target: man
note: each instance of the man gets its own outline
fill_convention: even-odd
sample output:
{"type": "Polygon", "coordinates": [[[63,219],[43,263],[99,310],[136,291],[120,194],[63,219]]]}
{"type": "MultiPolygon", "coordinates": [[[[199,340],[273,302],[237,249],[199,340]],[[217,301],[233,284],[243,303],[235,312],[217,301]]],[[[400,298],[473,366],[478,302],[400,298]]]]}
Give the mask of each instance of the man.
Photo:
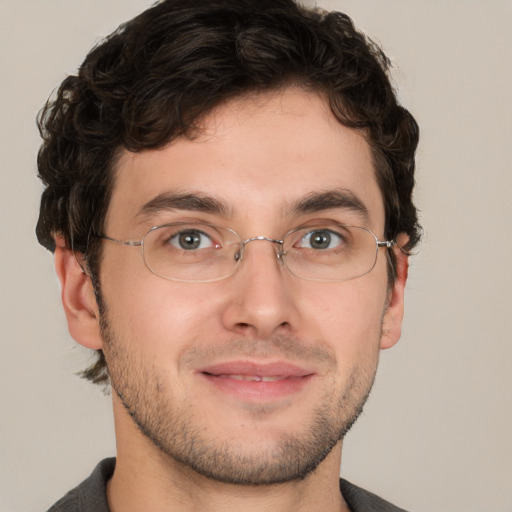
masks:
{"type": "Polygon", "coordinates": [[[356,30],[346,15],[304,9],[290,0],[254,1],[244,0],[166,0],[121,27],[88,55],[77,76],[69,76],[39,116],[43,143],[37,161],[45,187],[37,230],[39,241],[53,252],[70,333],[79,344],[97,351],[98,361],[82,375],[93,382],[112,386],[118,458],[102,461],[91,476],[49,510],[56,511],[164,511],[215,510],[334,511],[401,510],[339,477],[343,438],[361,411],[373,383],[380,349],[392,347],[400,337],[408,254],[420,239],[412,194],[418,128],[412,116],[397,103],[387,76],[388,61],[379,49],[356,30]]]}

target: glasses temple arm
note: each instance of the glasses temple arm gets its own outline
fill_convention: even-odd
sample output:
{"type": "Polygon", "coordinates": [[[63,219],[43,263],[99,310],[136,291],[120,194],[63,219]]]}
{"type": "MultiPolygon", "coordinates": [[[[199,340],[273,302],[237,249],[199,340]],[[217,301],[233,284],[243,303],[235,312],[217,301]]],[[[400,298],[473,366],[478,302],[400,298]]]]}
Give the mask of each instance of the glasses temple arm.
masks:
{"type": "Polygon", "coordinates": [[[129,246],[141,246],[143,242],[142,241],[124,241],[120,240],[104,235],[93,235],[98,238],[103,239],[119,244],[129,246]]]}

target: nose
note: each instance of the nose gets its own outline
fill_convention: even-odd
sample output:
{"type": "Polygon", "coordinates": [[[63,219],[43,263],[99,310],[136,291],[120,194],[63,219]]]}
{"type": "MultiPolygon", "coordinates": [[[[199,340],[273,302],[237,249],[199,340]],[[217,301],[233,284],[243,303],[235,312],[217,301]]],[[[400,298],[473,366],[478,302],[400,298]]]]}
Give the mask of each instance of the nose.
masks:
{"type": "Polygon", "coordinates": [[[297,294],[293,292],[295,287],[299,285],[298,280],[293,278],[279,259],[280,241],[263,237],[255,237],[245,241],[242,261],[236,273],[226,283],[229,288],[229,299],[223,312],[223,321],[225,328],[240,335],[262,339],[266,339],[278,333],[290,333],[296,329],[300,317],[297,308],[297,294]]]}

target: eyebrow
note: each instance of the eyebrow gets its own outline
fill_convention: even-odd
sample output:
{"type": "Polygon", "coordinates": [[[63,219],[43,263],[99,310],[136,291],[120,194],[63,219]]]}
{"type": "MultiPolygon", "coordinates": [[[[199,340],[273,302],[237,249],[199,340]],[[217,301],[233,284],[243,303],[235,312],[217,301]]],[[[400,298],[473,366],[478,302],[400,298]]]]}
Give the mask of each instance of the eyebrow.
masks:
{"type": "Polygon", "coordinates": [[[199,193],[184,193],[166,192],[158,195],[150,200],[141,207],[136,216],[139,218],[147,218],[166,211],[178,210],[193,211],[208,213],[226,216],[230,214],[231,210],[230,206],[225,202],[213,197],[199,193]]]}
{"type": "Polygon", "coordinates": [[[345,189],[338,189],[334,190],[319,192],[312,192],[291,205],[289,209],[290,213],[295,214],[308,214],[328,210],[340,209],[354,212],[365,220],[369,220],[369,213],[367,208],[362,201],[352,191],[345,189]]]}
{"type": "MultiPolygon", "coordinates": [[[[135,217],[145,219],[167,211],[180,210],[201,212],[228,217],[232,214],[232,209],[229,204],[217,198],[201,193],[189,192],[185,193],[169,192],[164,192],[151,199],[141,207],[135,217]]],[[[365,220],[369,218],[368,210],[362,201],[352,192],[346,189],[338,189],[329,191],[313,192],[301,198],[285,208],[285,215],[303,215],[328,210],[340,209],[354,212],[365,220]]]]}

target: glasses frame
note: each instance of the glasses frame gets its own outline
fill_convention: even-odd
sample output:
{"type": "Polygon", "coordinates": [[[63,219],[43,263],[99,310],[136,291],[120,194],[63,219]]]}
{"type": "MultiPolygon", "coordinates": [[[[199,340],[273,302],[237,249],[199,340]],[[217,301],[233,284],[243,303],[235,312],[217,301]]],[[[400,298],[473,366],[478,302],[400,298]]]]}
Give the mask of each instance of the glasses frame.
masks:
{"type": "Polygon", "coordinates": [[[95,237],[116,243],[120,245],[132,247],[141,247],[143,260],[145,267],[153,274],[167,280],[176,282],[197,283],[206,283],[219,281],[234,275],[243,259],[245,247],[248,243],[255,241],[266,241],[280,246],[281,250],[276,252],[276,256],[279,262],[296,278],[309,281],[320,282],[340,282],[352,280],[369,274],[376,265],[379,247],[389,249],[397,245],[396,240],[380,240],[374,232],[367,228],[359,226],[333,223],[342,228],[354,228],[363,230],[372,235],[375,240],[375,256],[373,264],[367,272],[353,277],[340,279],[329,279],[309,278],[296,275],[288,266],[284,257],[287,254],[282,250],[285,239],[290,235],[300,230],[313,228],[316,226],[300,226],[285,233],[281,239],[275,239],[261,235],[248,238],[244,240],[240,236],[234,229],[222,226],[200,222],[177,222],[175,223],[168,223],[151,227],[142,237],[140,240],[121,240],[105,235],[95,235],[95,237]],[[167,227],[183,225],[189,226],[194,224],[223,229],[233,233],[240,242],[240,250],[235,254],[236,263],[233,267],[233,271],[228,274],[213,279],[201,280],[196,280],[182,279],[165,276],[158,273],[149,266],[144,249],[144,242],[147,236],[156,230],[167,227]]]}

